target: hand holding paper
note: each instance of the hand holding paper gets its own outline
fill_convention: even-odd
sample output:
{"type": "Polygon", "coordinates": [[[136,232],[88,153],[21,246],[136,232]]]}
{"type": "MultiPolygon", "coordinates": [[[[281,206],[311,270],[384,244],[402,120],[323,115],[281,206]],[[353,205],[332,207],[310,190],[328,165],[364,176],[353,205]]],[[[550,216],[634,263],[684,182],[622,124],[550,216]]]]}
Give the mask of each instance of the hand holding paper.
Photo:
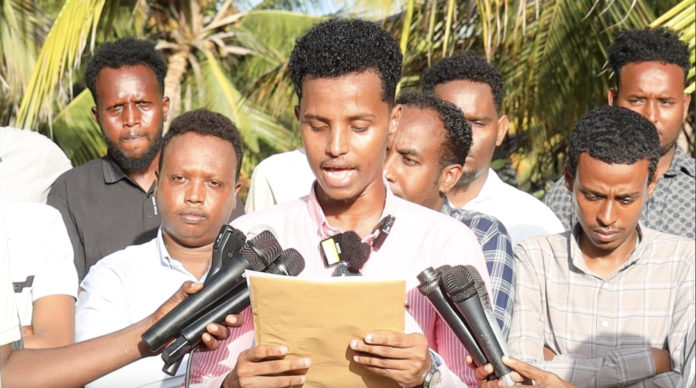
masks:
{"type": "Polygon", "coordinates": [[[288,347],[280,345],[255,346],[241,353],[235,368],[227,377],[222,388],[261,387],[287,387],[304,384],[306,380],[304,373],[311,364],[311,360],[307,358],[284,359],[288,352],[288,347]],[[293,375],[280,375],[288,372],[293,375]]]}
{"type": "Polygon", "coordinates": [[[369,370],[376,374],[387,377],[406,387],[413,387],[422,385],[425,377],[431,366],[431,361],[426,337],[421,334],[367,334],[363,340],[352,340],[351,348],[359,352],[354,356],[354,360],[363,365],[369,370]]]}

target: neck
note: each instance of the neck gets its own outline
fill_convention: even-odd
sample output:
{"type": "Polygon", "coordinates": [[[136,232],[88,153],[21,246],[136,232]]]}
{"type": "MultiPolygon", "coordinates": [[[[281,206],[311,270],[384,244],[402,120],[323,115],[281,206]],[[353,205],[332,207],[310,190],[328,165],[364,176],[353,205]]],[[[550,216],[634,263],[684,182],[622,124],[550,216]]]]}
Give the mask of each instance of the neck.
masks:
{"type": "Polygon", "coordinates": [[[455,187],[446,195],[451,204],[456,208],[462,208],[472,200],[477,197],[486,182],[489,172],[489,168],[486,168],[481,172],[467,185],[463,187],[455,187]]]}
{"type": "Polygon", "coordinates": [[[153,160],[147,168],[146,170],[138,172],[126,172],[127,175],[141,187],[144,191],[148,191],[154,182],[156,177],[155,173],[158,167],[159,157],[159,152],[153,159],[153,160]]]}
{"type": "Polygon", "coordinates": [[[443,206],[444,206],[446,196],[444,193],[440,193],[437,200],[429,208],[435,211],[439,212],[441,211],[443,206]]]}
{"type": "Polygon", "coordinates": [[[328,197],[317,183],[315,189],[318,200],[328,222],[333,226],[343,231],[354,231],[362,238],[370,234],[379,221],[385,205],[386,195],[386,189],[381,179],[371,184],[353,201],[335,200],[328,197]]]}
{"type": "Polygon", "coordinates": [[[675,144],[671,149],[661,156],[658,162],[656,172],[656,179],[659,179],[666,172],[667,172],[670,167],[674,157],[676,150],[677,145],[675,144]]]}
{"type": "Polygon", "coordinates": [[[587,267],[602,278],[607,279],[627,261],[635,249],[638,237],[638,233],[635,229],[630,237],[620,246],[611,251],[603,250],[599,249],[592,244],[583,231],[580,237],[580,248],[587,267]]]}
{"type": "Polygon", "coordinates": [[[171,258],[181,262],[184,267],[188,271],[198,279],[199,281],[207,271],[211,261],[214,242],[200,247],[189,247],[182,244],[172,237],[163,229],[163,239],[168,252],[171,258]]]}

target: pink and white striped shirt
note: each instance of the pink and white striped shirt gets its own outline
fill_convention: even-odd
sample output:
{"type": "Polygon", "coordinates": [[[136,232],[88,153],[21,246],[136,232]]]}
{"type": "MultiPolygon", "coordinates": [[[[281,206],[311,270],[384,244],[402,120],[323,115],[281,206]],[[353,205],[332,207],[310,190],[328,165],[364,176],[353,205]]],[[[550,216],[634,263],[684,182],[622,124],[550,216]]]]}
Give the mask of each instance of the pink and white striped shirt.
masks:
{"type": "MultiPolygon", "coordinates": [[[[429,347],[441,356],[445,363],[439,368],[443,378],[440,387],[466,386],[461,381],[475,387],[473,371],[465,363],[466,350],[417,288],[418,284],[417,276],[424,268],[445,265],[474,265],[480,273],[490,294],[490,281],[482,250],[473,232],[460,222],[445,215],[395,197],[387,185],[387,193],[382,216],[391,215],[396,218],[390,234],[378,251],[373,250],[362,271],[363,276],[383,279],[406,280],[406,293],[408,306],[405,324],[406,333],[423,333],[429,341],[429,347]]],[[[257,225],[267,225],[276,230],[283,249],[294,248],[301,253],[307,265],[298,278],[311,278],[330,277],[335,268],[326,268],[319,247],[320,241],[342,232],[329,224],[313,190],[309,196],[259,211],[236,219],[231,225],[245,233],[257,225]]],[[[198,353],[194,357],[191,376],[192,386],[205,387],[220,387],[225,377],[234,367],[241,352],[251,347],[254,339],[252,311],[248,308],[242,314],[246,323],[240,328],[231,329],[230,338],[220,344],[220,348],[214,352],[198,353]]],[[[377,233],[366,237],[363,242],[371,244],[377,233]]]]}

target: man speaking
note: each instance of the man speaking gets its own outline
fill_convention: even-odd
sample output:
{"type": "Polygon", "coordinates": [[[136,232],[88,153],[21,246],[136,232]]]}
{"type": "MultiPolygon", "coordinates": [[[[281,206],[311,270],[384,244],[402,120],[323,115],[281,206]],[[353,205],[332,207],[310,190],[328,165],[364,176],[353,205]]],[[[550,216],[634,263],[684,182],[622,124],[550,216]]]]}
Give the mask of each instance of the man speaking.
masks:
{"type": "MultiPolygon", "coordinates": [[[[489,278],[481,248],[472,232],[461,223],[447,216],[395,197],[391,192],[382,175],[388,135],[396,129],[401,113],[401,106],[395,104],[395,88],[401,77],[402,56],[394,39],[376,24],[358,20],[331,20],[318,25],[298,41],[291,55],[289,66],[299,103],[295,109],[310,166],[316,178],[315,185],[307,197],[268,208],[235,220],[232,225],[244,232],[257,225],[269,225],[277,231],[282,247],[298,249],[307,264],[299,278],[328,278],[335,269],[326,266],[318,248],[322,240],[343,232],[354,231],[371,247],[370,256],[362,271],[363,276],[406,281],[407,310],[405,334],[375,334],[382,328],[374,327],[374,332],[345,345],[358,352],[355,361],[374,373],[387,377],[406,387],[431,386],[438,380],[446,387],[458,386],[463,381],[474,384],[473,372],[465,365],[466,351],[428,302],[416,289],[418,273],[430,266],[467,264],[475,266],[484,278],[490,293],[489,278]],[[389,214],[396,219],[386,240],[379,239],[375,226],[389,214]]],[[[223,342],[217,351],[195,358],[192,374],[192,382],[211,387],[287,387],[304,383],[303,369],[311,368],[312,358],[283,359],[289,349],[283,346],[253,346],[253,320],[249,308],[243,312],[245,325],[231,332],[229,341],[223,342]]]]}

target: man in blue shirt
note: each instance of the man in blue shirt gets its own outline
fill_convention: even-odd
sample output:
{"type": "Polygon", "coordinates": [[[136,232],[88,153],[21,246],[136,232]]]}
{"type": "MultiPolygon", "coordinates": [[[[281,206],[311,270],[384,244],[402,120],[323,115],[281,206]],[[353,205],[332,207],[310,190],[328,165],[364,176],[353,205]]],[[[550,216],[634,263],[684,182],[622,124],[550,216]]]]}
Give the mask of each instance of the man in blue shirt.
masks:
{"type": "Polygon", "coordinates": [[[494,312],[503,333],[507,337],[511,321],[515,287],[515,279],[511,240],[505,226],[493,217],[475,211],[455,208],[447,201],[446,195],[461,178],[463,166],[472,143],[471,126],[457,107],[430,94],[412,93],[401,96],[396,102],[402,105],[402,116],[395,133],[390,135],[384,173],[395,195],[410,201],[449,215],[461,221],[473,231],[481,244],[490,274],[494,305],[494,312]]]}

